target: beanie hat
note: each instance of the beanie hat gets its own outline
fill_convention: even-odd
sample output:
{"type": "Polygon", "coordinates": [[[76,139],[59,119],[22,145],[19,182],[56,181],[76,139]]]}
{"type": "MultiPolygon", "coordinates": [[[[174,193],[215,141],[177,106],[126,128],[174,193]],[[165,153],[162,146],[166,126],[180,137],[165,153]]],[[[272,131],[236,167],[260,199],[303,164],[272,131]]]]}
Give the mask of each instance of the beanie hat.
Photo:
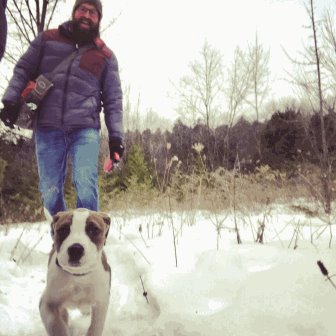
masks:
{"type": "Polygon", "coordinates": [[[102,17],[102,4],[100,0],[76,0],[73,9],[73,13],[72,13],[73,15],[75,11],[81,4],[86,3],[88,3],[96,7],[97,10],[99,14],[99,19],[103,18],[102,17]]]}

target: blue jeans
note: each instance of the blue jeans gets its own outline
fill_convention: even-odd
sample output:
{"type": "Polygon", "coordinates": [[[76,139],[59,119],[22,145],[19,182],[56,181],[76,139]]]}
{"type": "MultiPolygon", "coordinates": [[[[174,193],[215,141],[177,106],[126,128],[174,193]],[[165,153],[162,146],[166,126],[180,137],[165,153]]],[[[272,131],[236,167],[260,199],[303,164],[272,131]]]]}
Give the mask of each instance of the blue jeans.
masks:
{"type": "Polygon", "coordinates": [[[39,187],[42,197],[44,206],[52,216],[60,211],[66,211],[66,206],[64,196],[64,185],[67,169],[67,160],[69,156],[72,162],[72,177],[77,196],[76,205],[77,208],[85,208],[97,211],[99,206],[98,203],[98,160],[100,140],[99,130],[90,128],[67,131],[57,129],[41,128],[37,128],[35,135],[36,153],[39,177],[39,187]]]}

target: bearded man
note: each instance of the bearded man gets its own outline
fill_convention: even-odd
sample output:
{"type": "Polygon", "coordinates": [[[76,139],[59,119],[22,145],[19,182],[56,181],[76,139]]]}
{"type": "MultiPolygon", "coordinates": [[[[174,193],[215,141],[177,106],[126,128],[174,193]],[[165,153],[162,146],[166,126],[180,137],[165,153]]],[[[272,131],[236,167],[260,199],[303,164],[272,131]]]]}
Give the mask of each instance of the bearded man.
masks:
{"type": "Polygon", "coordinates": [[[51,215],[67,209],[64,198],[64,184],[68,157],[72,163],[72,179],[77,195],[76,207],[99,211],[98,188],[98,158],[100,142],[100,112],[103,106],[104,117],[109,139],[110,157],[118,160],[123,154],[122,92],[117,59],[114,54],[99,37],[99,29],[102,16],[102,6],[101,1],[77,0],[73,8],[71,21],[65,22],[56,29],[48,30],[38,35],[17,63],[12,77],[2,99],[4,107],[0,113],[0,119],[8,126],[13,128],[18,116],[22,102],[21,94],[28,82],[43,74],[52,74],[51,81],[53,85],[38,107],[34,130],[36,153],[39,177],[39,184],[44,206],[51,215]],[[55,74],[53,71],[64,59],[69,59],[55,74]]]}

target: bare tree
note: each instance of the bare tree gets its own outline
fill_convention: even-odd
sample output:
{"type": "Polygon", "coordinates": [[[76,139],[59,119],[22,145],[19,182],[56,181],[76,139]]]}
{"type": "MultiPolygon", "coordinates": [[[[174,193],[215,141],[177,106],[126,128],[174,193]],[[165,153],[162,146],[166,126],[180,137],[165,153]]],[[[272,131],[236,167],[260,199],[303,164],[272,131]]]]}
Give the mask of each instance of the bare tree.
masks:
{"type": "Polygon", "coordinates": [[[130,131],[132,128],[131,123],[132,125],[131,116],[131,111],[132,107],[131,103],[130,94],[131,90],[130,85],[127,85],[127,86],[123,88],[123,120],[125,131],[130,131]]]}
{"type": "Polygon", "coordinates": [[[57,7],[63,0],[36,0],[32,1],[24,0],[13,0],[8,3],[7,11],[9,14],[9,34],[12,42],[9,48],[7,48],[6,58],[10,63],[15,64],[27,46],[39,33],[49,28],[50,23],[51,23],[57,7]]]}
{"type": "Polygon", "coordinates": [[[151,108],[149,108],[146,112],[143,118],[142,129],[144,130],[148,129],[154,132],[159,129],[162,131],[172,129],[173,124],[172,120],[169,119],[159,115],[156,111],[151,108]]]}
{"type": "Polygon", "coordinates": [[[256,120],[259,121],[261,107],[269,93],[269,84],[270,72],[269,67],[270,51],[264,49],[258,38],[257,32],[255,36],[255,41],[253,45],[249,45],[248,49],[247,58],[247,62],[249,66],[250,76],[250,86],[248,95],[246,100],[249,105],[253,107],[256,116],[256,120]]]}
{"type": "Polygon", "coordinates": [[[316,83],[318,95],[318,112],[320,117],[321,133],[322,152],[319,156],[320,161],[321,175],[322,189],[324,201],[324,206],[325,212],[329,214],[331,211],[331,162],[329,161],[329,157],[324,121],[324,107],[323,109],[324,96],[322,88],[322,75],[321,56],[318,41],[317,29],[314,8],[314,1],[310,0],[310,7],[306,9],[308,9],[308,13],[310,18],[314,42],[313,47],[315,59],[316,69],[316,83]]]}
{"type": "Polygon", "coordinates": [[[221,53],[206,42],[205,42],[200,53],[200,59],[196,60],[190,64],[191,73],[181,79],[177,90],[180,96],[178,112],[181,116],[181,119],[185,121],[189,116],[189,121],[194,124],[200,119],[205,123],[208,129],[214,126],[219,112],[219,100],[223,87],[223,63],[221,53]]]}
{"type": "Polygon", "coordinates": [[[141,130],[141,126],[140,105],[141,101],[140,97],[140,93],[138,94],[136,103],[135,106],[132,102],[131,88],[128,84],[123,90],[123,112],[124,126],[126,131],[128,131],[141,130]]]}
{"type": "Polygon", "coordinates": [[[321,51],[322,57],[323,62],[322,63],[325,73],[326,80],[326,93],[328,100],[326,103],[325,108],[333,107],[331,108],[335,111],[336,95],[336,59],[335,55],[336,47],[336,29],[334,21],[334,16],[329,10],[325,14],[321,30],[322,36],[323,47],[321,51]]]}
{"type": "Polygon", "coordinates": [[[250,70],[246,55],[240,47],[236,47],[231,65],[229,66],[227,75],[226,86],[224,90],[225,96],[227,103],[227,112],[223,115],[224,121],[227,126],[226,135],[225,133],[224,143],[217,144],[224,149],[224,153],[223,163],[229,159],[230,147],[231,130],[237,118],[240,111],[246,100],[248,92],[250,80],[250,70]]]}
{"type": "Polygon", "coordinates": [[[226,118],[227,125],[231,128],[236,118],[241,107],[242,107],[246,100],[248,93],[250,81],[250,66],[247,60],[246,54],[242,50],[240,47],[236,47],[234,54],[233,61],[228,71],[227,86],[225,90],[227,100],[228,104],[228,109],[227,113],[226,118]]]}
{"type": "Polygon", "coordinates": [[[324,20],[324,38],[323,31],[317,23],[322,23],[315,18],[315,11],[314,0],[308,0],[306,7],[307,13],[309,17],[312,43],[305,46],[304,50],[300,55],[300,60],[290,58],[296,67],[295,75],[291,77],[293,81],[301,91],[303,98],[309,101],[312,110],[318,113],[319,119],[320,131],[310,138],[316,156],[319,160],[321,191],[317,193],[324,207],[324,211],[329,215],[331,211],[332,189],[331,177],[332,159],[328,148],[325,124],[325,116],[327,112],[327,96],[330,91],[330,75],[333,71],[334,63],[329,56],[324,52],[334,43],[332,34],[334,30],[332,25],[330,19],[324,20]],[[326,61],[329,57],[329,62],[326,61]]]}
{"type": "MultiPolygon", "coordinates": [[[[268,96],[270,88],[270,72],[269,68],[270,50],[265,50],[259,40],[257,32],[255,33],[255,39],[253,44],[249,44],[247,53],[246,68],[245,66],[246,71],[249,71],[249,86],[246,99],[246,103],[254,110],[255,114],[256,121],[259,122],[262,107],[265,102],[265,100],[268,96]]],[[[256,141],[257,149],[260,160],[262,155],[259,132],[259,128],[256,128],[254,136],[256,141]]]]}

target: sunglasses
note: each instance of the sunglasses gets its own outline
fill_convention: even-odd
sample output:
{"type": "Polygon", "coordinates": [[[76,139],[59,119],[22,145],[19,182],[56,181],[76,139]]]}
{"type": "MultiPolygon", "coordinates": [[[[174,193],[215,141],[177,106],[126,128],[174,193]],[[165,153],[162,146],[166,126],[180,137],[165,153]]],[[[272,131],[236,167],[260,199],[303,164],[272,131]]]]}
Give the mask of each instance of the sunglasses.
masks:
{"type": "Polygon", "coordinates": [[[79,6],[77,10],[82,14],[90,13],[89,14],[89,16],[93,18],[95,18],[99,17],[99,14],[97,10],[96,9],[92,9],[87,7],[83,5],[79,6]]]}

